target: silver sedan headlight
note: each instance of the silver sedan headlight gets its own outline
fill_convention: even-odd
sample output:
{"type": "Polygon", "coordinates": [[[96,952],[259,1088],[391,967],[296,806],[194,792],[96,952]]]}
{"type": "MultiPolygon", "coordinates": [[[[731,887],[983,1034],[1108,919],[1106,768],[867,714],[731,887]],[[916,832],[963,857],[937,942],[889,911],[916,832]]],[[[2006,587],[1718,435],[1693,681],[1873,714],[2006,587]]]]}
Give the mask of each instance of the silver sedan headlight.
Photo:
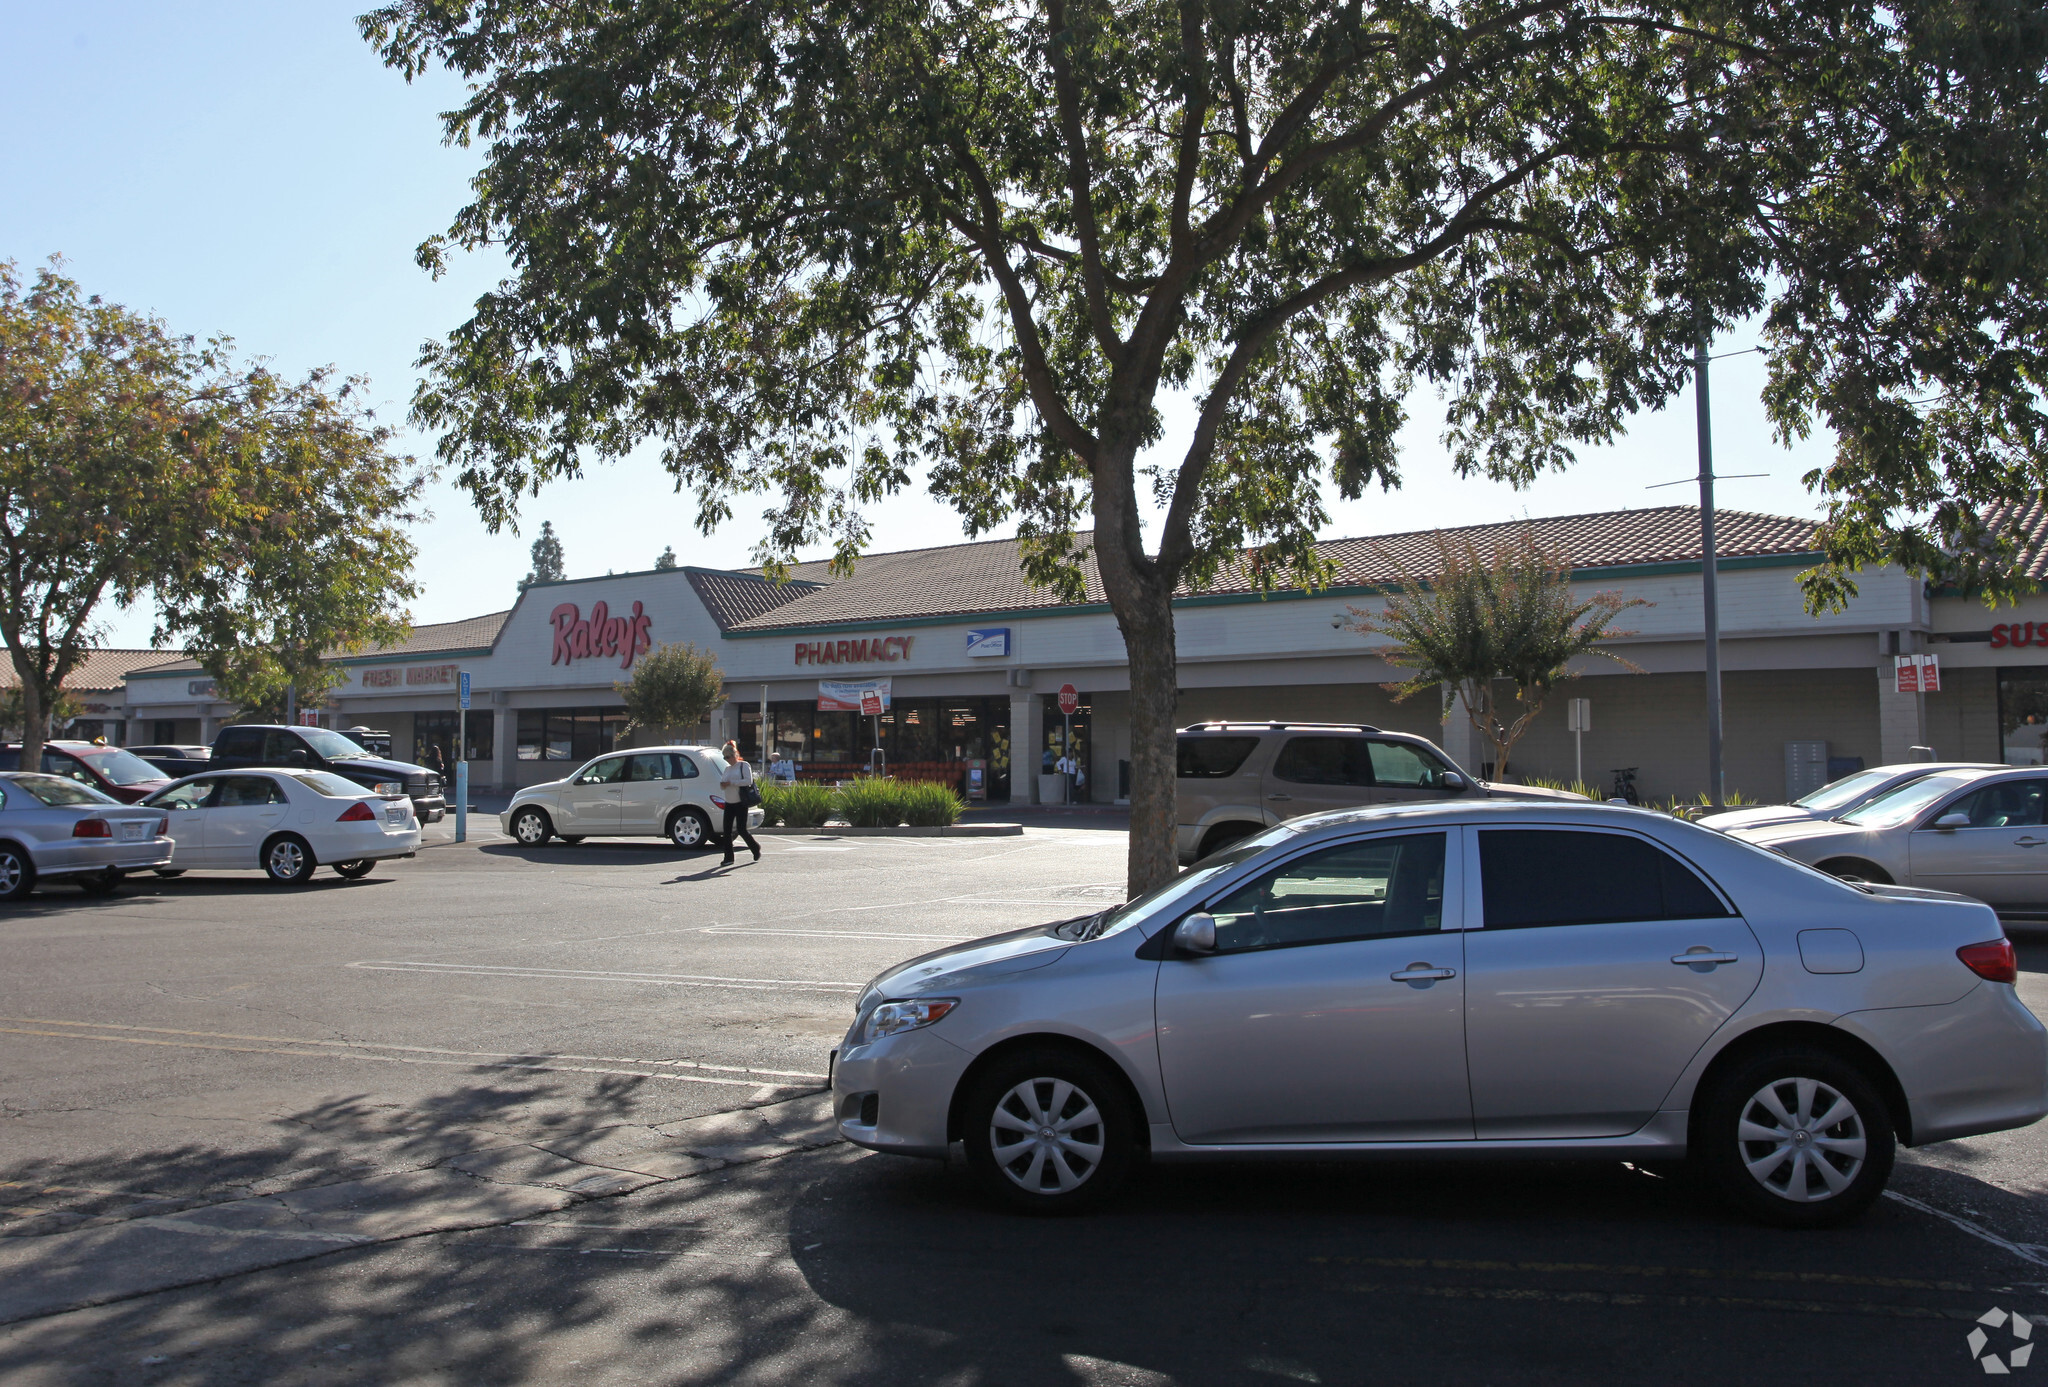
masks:
{"type": "Polygon", "coordinates": [[[936,1023],[957,1006],[957,998],[924,998],[884,1002],[874,1008],[862,1029],[861,1043],[870,1043],[889,1036],[926,1027],[936,1023]]]}

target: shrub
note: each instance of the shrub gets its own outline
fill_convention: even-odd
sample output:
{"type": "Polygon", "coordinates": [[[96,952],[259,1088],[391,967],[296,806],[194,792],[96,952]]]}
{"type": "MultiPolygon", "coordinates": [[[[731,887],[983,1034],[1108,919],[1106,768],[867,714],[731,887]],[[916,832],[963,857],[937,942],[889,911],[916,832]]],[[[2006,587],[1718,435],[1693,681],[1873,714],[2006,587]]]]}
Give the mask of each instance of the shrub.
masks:
{"type": "Polygon", "coordinates": [[[837,809],[848,824],[855,827],[894,827],[904,822],[906,806],[905,786],[886,778],[863,776],[848,782],[837,790],[837,809]]]}
{"type": "Polygon", "coordinates": [[[947,826],[956,823],[967,805],[950,785],[933,782],[913,782],[901,785],[905,821],[912,826],[947,826]]]}
{"type": "Polygon", "coordinates": [[[833,791],[819,785],[802,783],[786,787],[764,782],[759,783],[765,824],[779,823],[792,827],[818,827],[826,822],[835,807],[833,791]]]}

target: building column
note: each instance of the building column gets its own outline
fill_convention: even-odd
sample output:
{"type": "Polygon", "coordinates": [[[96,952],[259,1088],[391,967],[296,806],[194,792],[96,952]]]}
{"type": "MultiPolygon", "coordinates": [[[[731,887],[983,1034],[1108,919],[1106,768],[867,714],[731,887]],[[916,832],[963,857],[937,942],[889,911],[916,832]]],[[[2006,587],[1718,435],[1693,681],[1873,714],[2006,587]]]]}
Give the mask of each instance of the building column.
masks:
{"type": "Polygon", "coordinates": [[[202,710],[200,718],[200,742],[209,746],[212,744],[220,729],[223,720],[206,710],[202,710]]]}
{"type": "MultiPolygon", "coordinates": [[[[1472,723],[1463,695],[1451,695],[1445,706],[1439,744],[1452,760],[1470,776],[1479,777],[1483,756],[1477,732],[1472,723]]],[[[1449,694],[1450,690],[1445,688],[1444,693],[1449,694]]]]}
{"type": "Polygon", "coordinates": [[[1896,692],[1896,671],[1889,656],[1878,668],[1878,705],[1881,763],[1888,765],[1907,763],[1919,759],[1911,749],[1926,745],[1924,694],[1896,692]]]}
{"type": "Polygon", "coordinates": [[[1011,803],[1038,803],[1040,764],[1044,738],[1042,703],[1035,693],[1028,691],[1013,691],[1010,702],[1011,772],[1011,803]]]}
{"type": "Polygon", "coordinates": [[[493,789],[500,793],[511,793],[516,787],[518,710],[508,707],[498,707],[491,710],[494,718],[494,746],[493,789]]]}

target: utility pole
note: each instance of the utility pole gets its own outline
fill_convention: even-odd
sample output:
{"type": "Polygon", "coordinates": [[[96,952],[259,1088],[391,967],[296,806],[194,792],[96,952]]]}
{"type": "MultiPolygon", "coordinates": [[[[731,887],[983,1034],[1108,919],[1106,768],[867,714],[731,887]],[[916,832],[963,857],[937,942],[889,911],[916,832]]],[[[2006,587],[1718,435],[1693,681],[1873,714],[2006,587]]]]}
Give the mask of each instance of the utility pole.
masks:
{"type": "Polygon", "coordinates": [[[1702,555],[1702,586],[1704,629],[1706,713],[1708,748],[1708,792],[1712,808],[1724,808],[1723,727],[1719,634],[1714,483],[1710,418],[1708,341],[1704,330],[1695,345],[1695,374],[1702,555]]]}

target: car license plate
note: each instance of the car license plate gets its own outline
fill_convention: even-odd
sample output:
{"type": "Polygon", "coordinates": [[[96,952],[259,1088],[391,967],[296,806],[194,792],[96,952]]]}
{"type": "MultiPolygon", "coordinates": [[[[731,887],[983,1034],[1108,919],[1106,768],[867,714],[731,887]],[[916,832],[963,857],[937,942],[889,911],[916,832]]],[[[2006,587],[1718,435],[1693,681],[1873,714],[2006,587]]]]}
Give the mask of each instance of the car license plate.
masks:
{"type": "Polygon", "coordinates": [[[147,840],[149,823],[141,820],[120,821],[120,842],[138,842],[147,840]]]}
{"type": "Polygon", "coordinates": [[[387,822],[394,824],[403,824],[407,817],[407,810],[402,806],[392,806],[387,808],[385,815],[387,822]]]}

